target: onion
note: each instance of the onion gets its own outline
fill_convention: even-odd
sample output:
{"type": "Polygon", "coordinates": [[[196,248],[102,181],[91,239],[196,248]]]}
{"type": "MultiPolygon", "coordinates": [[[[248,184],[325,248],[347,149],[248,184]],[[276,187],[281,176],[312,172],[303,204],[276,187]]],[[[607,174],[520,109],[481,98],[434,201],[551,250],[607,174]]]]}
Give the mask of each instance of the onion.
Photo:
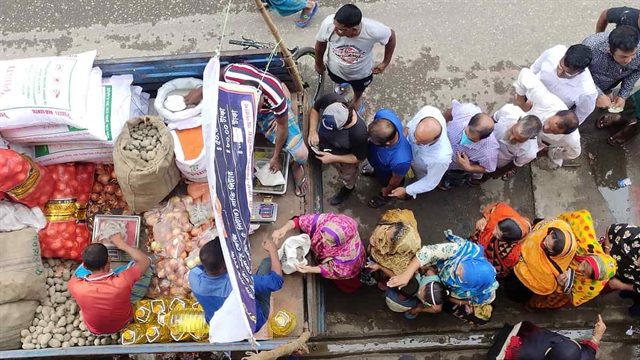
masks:
{"type": "Polygon", "coordinates": [[[95,183],[94,184],[92,190],[93,193],[99,193],[103,192],[104,188],[103,185],[97,182],[95,183]]]}
{"type": "Polygon", "coordinates": [[[104,190],[107,194],[111,195],[109,198],[111,200],[116,200],[114,195],[112,194],[115,194],[116,190],[116,186],[113,184],[108,184],[104,186],[104,190]]]}
{"type": "Polygon", "coordinates": [[[109,184],[109,183],[111,179],[112,178],[108,175],[110,174],[102,174],[97,177],[97,181],[102,184],[105,185],[109,184]]]}

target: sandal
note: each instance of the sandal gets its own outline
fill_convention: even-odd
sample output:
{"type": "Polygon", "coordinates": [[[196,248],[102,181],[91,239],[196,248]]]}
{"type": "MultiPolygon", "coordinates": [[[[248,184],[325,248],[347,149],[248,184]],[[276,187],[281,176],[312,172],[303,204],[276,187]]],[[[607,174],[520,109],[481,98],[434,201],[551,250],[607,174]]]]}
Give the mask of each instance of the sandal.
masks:
{"type": "Polygon", "coordinates": [[[372,208],[379,208],[387,204],[387,199],[381,195],[377,195],[370,199],[368,203],[372,208]]]}
{"type": "Polygon", "coordinates": [[[629,140],[638,133],[638,122],[633,123],[628,125],[624,127],[624,128],[608,138],[607,141],[608,144],[615,147],[621,147],[629,140]]]}
{"type": "Polygon", "coordinates": [[[504,181],[508,181],[512,179],[515,175],[517,171],[517,168],[515,168],[508,171],[504,174],[502,175],[501,179],[504,181]]]}
{"type": "Polygon", "coordinates": [[[302,168],[303,174],[301,181],[296,181],[294,177],[295,192],[296,197],[302,197],[306,196],[308,190],[307,186],[306,171],[303,166],[302,168]]]}
{"type": "Polygon", "coordinates": [[[319,7],[319,5],[317,1],[315,1],[313,7],[309,13],[305,14],[301,14],[300,19],[294,23],[296,26],[302,28],[306,28],[309,24],[317,12],[319,7]]]}
{"type": "Polygon", "coordinates": [[[482,179],[476,179],[472,178],[468,180],[467,183],[470,187],[475,187],[479,186],[483,183],[482,179]]]}
{"type": "Polygon", "coordinates": [[[623,122],[623,117],[619,114],[606,114],[602,116],[596,121],[596,126],[598,129],[602,129],[608,127],[619,124],[619,123],[623,122]]]}

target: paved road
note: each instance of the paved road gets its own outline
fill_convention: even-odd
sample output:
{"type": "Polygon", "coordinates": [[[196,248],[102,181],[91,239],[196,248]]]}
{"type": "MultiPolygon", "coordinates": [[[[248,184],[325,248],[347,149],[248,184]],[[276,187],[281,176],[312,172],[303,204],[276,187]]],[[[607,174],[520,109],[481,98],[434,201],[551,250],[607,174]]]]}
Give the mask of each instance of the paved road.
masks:
{"type": "MultiPolygon", "coordinates": [[[[512,79],[520,68],[529,64],[544,50],[556,44],[571,44],[580,41],[594,30],[596,19],[603,7],[622,4],[637,5],[637,1],[501,0],[414,1],[410,0],[368,0],[357,2],[367,16],[384,22],[397,31],[398,45],[393,62],[384,74],[376,78],[368,94],[368,108],[393,107],[405,120],[424,104],[446,107],[453,98],[473,101],[488,111],[493,111],[510,99],[512,79]]],[[[81,1],[3,0],[0,6],[0,58],[14,58],[78,52],[97,48],[99,58],[108,58],[213,51],[224,34],[223,50],[235,49],[225,40],[246,36],[262,41],[272,41],[271,35],[253,7],[253,1],[233,0],[225,29],[226,0],[143,1],[139,0],[95,0],[81,1]]],[[[629,177],[636,184],[640,184],[640,159],[629,155],[640,152],[640,141],[636,140],[625,149],[611,149],[604,144],[605,134],[594,131],[591,123],[583,131],[585,152],[577,162],[579,167],[548,171],[537,163],[521,172],[511,183],[491,182],[478,189],[462,189],[451,194],[434,192],[411,202],[399,204],[417,211],[424,243],[439,241],[442,229],[450,228],[462,234],[469,232],[482,204],[501,199],[509,201],[528,216],[552,216],[567,209],[586,208],[592,210],[600,233],[612,221],[638,221],[640,217],[635,203],[640,195],[639,185],[619,190],[613,185],[618,179],[629,177]]],[[[455,319],[439,317],[432,323],[409,323],[385,311],[382,301],[372,289],[364,292],[356,298],[346,298],[327,287],[327,329],[331,335],[365,335],[375,332],[382,334],[400,331],[433,331],[436,326],[465,330],[455,319]]],[[[556,319],[548,314],[526,316],[553,325],[583,326],[591,322],[594,314],[604,310],[615,320],[625,323],[624,309],[615,296],[595,301],[579,311],[561,311],[556,319]]],[[[366,238],[379,212],[368,208],[362,203],[377,190],[374,184],[363,181],[354,197],[338,210],[360,219],[362,237],[366,238]]],[[[316,26],[302,30],[295,28],[291,19],[273,16],[288,46],[313,46],[316,26]]],[[[522,309],[505,303],[498,319],[512,321],[523,316],[522,309]]],[[[316,24],[325,16],[334,12],[342,1],[323,0],[316,24]]],[[[337,185],[333,172],[326,171],[325,192],[331,193],[337,185]]]]}

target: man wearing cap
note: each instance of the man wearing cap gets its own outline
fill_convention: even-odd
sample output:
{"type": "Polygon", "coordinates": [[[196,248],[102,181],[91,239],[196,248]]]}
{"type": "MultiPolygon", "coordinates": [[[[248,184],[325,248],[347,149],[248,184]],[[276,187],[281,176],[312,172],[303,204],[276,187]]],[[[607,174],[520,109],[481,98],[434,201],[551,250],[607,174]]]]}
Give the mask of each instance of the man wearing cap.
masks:
{"type": "Polygon", "coordinates": [[[354,189],[358,175],[359,164],[367,157],[367,127],[364,121],[356,111],[352,108],[343,95],[331,93],[318,99],[315,103],[311,112],[310,119],[309,144],[316,157],[324,164],[332,164],[337,170],[343,185],[330,199],[330,204],[334,206],[340,204],[346,200],[354,189]]]}
{"type": "Polygon", "coordinates": [[[412,149],[413,157],[412,169],[419,179],[406,187],[398,187],[391,192],[390,197],[404,198],[407,194],[415,199],[417,195],[433,190],[440,182],[452,160],[452,148],[447,135],[446,122],[440,110],[432,106],[424,106],[407,125],[404,130],[412,149]]]}

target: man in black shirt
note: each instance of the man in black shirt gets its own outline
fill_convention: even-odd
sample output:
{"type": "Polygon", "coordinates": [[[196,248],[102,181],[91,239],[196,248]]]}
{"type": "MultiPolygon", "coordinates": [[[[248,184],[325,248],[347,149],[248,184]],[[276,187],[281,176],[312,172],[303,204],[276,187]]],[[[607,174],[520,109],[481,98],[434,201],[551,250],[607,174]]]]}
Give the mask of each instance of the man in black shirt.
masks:
{"type": "Polygon", "coordinates": [[[331,164],[336,168],[343,183],[341,188],[330,200],[330,204],[335,206],[345,201],[354,189],[358,175],[359,165],[367,156],[367,146],[368,134],[365,122],[350,105],[344,96],[334,93],[330,93],[318,99],[315,103],[310,116],[309,144],[316,157],[324,164],[331,164]]]}
{"type": "Polygon", "coordinates": [[[638,31],[640,31],[640,10],[638,9],[627,7],[617,7],[615,8],[605,9],[598,19],[596,27],[596,33],[604,32],[608,24],[615,22],[616,26],[627,25],[634,27],[638,31]]]}

